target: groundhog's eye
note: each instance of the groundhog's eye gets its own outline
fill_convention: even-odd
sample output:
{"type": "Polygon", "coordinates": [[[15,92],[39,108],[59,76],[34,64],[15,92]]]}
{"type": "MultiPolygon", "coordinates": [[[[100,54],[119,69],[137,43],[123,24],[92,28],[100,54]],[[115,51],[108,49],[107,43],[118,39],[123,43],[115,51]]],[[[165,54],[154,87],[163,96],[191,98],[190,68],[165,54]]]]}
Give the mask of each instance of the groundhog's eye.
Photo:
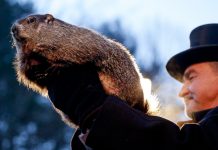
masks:
{"type": "Polygon", "coordinates": [[[46,14],[44,17],[45,22],[49,24],[52,24],[54,20],[54,17],[50,14],[46,14]]]}
{"type": "Polygon", "coordinates": [[[35,22],[36,20],[36,18],[34,17],[28,17],[27,19],[27,23],[30,24],[35,22]]]}

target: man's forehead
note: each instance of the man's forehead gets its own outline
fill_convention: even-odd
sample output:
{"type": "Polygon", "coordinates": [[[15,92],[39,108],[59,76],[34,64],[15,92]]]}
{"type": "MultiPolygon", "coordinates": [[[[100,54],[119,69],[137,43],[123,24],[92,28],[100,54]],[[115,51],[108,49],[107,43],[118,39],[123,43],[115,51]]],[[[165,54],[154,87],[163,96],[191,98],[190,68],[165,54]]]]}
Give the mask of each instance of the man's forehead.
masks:
{"type": "Polygon", "coordinates": [[[187,75],[185,74],[190,74],[191,72],[195,72],[202,71],[204,67],[205,69],[206,66],[210,66],[210,62],[201,62],[203,63],[199,63],[193,64],[186,68],[186,70],[184,72],[183,76],[187,75]]]}
{"type": "Polygon", "coordinates": [[[184,74],[184,75],[197,69],[199,65],[200,64],[195,64],[191,65],[185,69],[184,74]]]}
{"type": "Polygon", "coordinates": [[[185,71],[183,75],[189,74],[191,72],[195,71],[197,67],[194,65],[192,65],[188,67],[185,71]]]}
{"type": "Polygon", "coordinates": [[[202,66],[206,64],[209,64],[207,63],[196,63],[198,64],[193,64],[186,68],[186,70],[185,70],[183,75],[183,79],[186,78],[188,78],[191,73],[195,73],[199,71],[200,70],[202,70],[202,66]]]}

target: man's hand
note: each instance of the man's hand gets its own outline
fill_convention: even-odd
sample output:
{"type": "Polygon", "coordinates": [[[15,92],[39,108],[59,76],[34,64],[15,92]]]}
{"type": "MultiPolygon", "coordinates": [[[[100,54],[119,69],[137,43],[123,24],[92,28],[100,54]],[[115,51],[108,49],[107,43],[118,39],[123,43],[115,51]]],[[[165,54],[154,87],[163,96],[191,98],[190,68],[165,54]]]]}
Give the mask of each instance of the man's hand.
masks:
{"type": "Polygon", "coordinates": [[[48,93],[49,97],[56,108],[57,108],[66,114],[73,123],[80,126],[80,128],[85,128],[89,127],[98,111],[100,107],[104,102],[107,96],[104,91],[98,76],[96,66],[88,64],[83,65],[78,65],[60,70],[59,74],[49,83],[48,87],[48,93]]]}

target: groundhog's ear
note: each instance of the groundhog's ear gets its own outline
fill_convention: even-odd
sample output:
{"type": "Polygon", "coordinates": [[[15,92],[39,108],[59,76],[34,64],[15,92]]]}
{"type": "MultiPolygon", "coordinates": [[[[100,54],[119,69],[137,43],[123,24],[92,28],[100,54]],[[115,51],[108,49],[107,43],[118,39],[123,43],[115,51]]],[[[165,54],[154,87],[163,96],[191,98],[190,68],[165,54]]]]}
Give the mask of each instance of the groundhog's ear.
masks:
{"type": "Polygon", "coordinates": [[[46,14],[45,17],[45,21],[44,19],[45,23],[50,24],[52,24],[54,20],[54,17],[50,14],[46,14]]]}

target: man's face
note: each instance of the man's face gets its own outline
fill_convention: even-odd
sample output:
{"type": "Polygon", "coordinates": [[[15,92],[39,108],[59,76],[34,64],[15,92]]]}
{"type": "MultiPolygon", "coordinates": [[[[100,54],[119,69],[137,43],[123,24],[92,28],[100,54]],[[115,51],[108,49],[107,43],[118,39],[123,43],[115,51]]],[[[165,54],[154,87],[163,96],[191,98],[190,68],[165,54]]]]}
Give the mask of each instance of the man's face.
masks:
{"type": "Polygon", "coordinates": [[[204,62],[204,63],[193,64],[186,69],[183,76],[183,85],[179,94],[179,96],[183,98],[184,100],[186,114],[190,117],[191,117],[193,112],[196,112],[204,110],[218,106],[218,72],[215,71],[208,62],[204,62]]]}

